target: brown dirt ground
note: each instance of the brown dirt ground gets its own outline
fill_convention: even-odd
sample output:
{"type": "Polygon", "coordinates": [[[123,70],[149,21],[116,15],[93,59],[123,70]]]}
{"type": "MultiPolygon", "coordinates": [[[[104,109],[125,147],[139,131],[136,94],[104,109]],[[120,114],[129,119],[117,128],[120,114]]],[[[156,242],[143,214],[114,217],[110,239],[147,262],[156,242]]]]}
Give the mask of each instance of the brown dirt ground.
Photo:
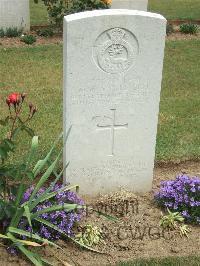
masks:
{"type": "MultiPolygon", "coordinates": [[[[78,265],[89,266],[112,265],[120,261],[126,261],[137,258],[163,257],[174,256],[200,255],[200,226],[190,226],[191,231],[188,237],[181,237],[178,231],[169,232],[163,231],[159,226],[159,222],[161,215],[161,210],[153,203],[153,192],[158,189],[160,181],[172,179],[178,174],[183,172],[193,176],[200,176],[200,162],[184,162],[186,163],[156,166],[154,172],[153,191],[142,195],[136,195],[131,192],[125,191],[121,191],[96,198],[86,198],[86,203],[90,206],[100,206],[99,203],[103,203],[107,207],[107,213],[117,217],[119,221],[115,222],[109,220],[104,217],[94,213],[88,213],[82,224],[88,223],[96,225],[103,230],[103,242],[96,247],[101,253],[97,253],[82,249],[68,241],[58,241],[62,247],[63,251],[48,247],[43,247],[41,253],[50,261],[56,265],[78,265]],[[129,202],[127,209],[123,208],[124,201],[129,202]]],[[[8,254],[5,248],[0,247],[0,266],[31,265],[21,258],[15,257],[8,254]]]]}
{"type": "MultiPolygon", "coordinates": [[[[41,37],[37,36],[36,32],[32,31],[34,32],[30,32],[30,34],[35,35],[37,39],[36,43],[32,44],[33,45],[28,45],[23,42],[21,42],[19,37],[11,38],[6,37],[0,38],[0,46],[5,47],[3,48],[16,47],[24,47],[31,46],[33,47],[39,45],[59,44],[63,43],[62,42],[62,34],[57,34],[52,37],[41,37]]],[[[175,28],[176,32],[173,33],[166,37],[166,40],[185,40],[196,39],[200,39],[200,32],[195,35],[185,34],[183,34],[179,32],[175,28]]]]}

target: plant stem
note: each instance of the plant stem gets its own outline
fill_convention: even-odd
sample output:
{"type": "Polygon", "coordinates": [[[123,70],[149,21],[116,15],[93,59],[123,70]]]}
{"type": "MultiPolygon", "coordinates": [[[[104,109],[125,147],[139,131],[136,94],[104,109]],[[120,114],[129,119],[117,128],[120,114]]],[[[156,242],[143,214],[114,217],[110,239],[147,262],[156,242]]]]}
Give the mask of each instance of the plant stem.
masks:
{"type": "Polygon", "coordinates": [[[11,129],[10,134],[9,140],[12,140],[14,128],[18,117],[21,111],[23,102],[22,101],[19,107],[17,111],[17,109],[16,107],[15,115],[12,125],[11,129]]]}

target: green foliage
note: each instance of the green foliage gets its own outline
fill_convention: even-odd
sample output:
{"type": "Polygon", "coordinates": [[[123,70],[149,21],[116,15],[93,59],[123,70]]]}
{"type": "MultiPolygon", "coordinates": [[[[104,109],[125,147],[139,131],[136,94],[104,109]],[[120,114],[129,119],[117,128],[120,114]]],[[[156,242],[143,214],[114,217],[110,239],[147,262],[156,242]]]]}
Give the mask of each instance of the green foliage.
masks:
{"type": "Polygon", "coordinates": [[[168,228],[175,229],[177,226],[177,222],[183,222],[184,220],[184,219],[180,213],[178,212],[173,212],[175,213],[171,212],[168,208],[167,211],[168,209],[168,215],[163,216],[160,221],[160,226],[162,226],[164,228],[168,228]]]}
{"type": "Polygon", "coordinates": [[[37,35],[39,36],[48,37],[52,37],[54,34],[53,30],[50,28],[44,28],[46,29],[41,29],[37,31],[37,35]]]}
{"type": "Polygon", "coordinates": [[[17,37],[21,35],[23,30],[21,29],[16,28],[18,27],[8,27],[10,28],[6,28],[4,32],[5,32],[5,36],[10,37],[8,38],[17,37]]]}
{"type": "Polygon", "coordinates": [[[179,212],[172,212],[168,209],[167,208],[168,214],[168,215],[163,216],[160,221],[160,226],[162,226],[164,228],[168,228],[172,230],[177,229],[179,230],[181,237],[186,236],[184,237],[188,237],[188,233],[192,232],[191,231],[187,225],[183,224],[182,224],[179,226],[178,227],[178,223],[183,223],[185,219],[184,218],[179,212]]]}
{"type": "Polygon", "coordinates": [[[100,243],[101,240],[102,242],[102,233],[101,229],[100,229],[96,226],[90,225],[92,224],[88,224],[82,228],[82,232],[76,235],[76,240],[82,245],[88,246],[91,247],[100,243]]]}
{"type": "Polygon", "coordinates": [[[173,24],[167,23],[166,32],[167,35],[169,35],[173,33],[174,31],[174,29],[173,24]]]}
{"type": "Polygon", "coordinates": [[[198,25],[190,23],[184,23],[186,24],[181,24],[180,27],[180,32],[186,34],[196,34],[198,31],[198,25]]]}
{"type": "Polygon", "coordinates": [[[29,45],[34,44],[32,43],[36,42],[36,37],[32,35],[26,35],[22,36],[20,40],[25,43],[29,45]]]}
{"type": "MultiPolygon", "coordinates": [[[[109,5],[106,1],[102,0],[64,0],[66,1],[60,0],[41,0],[47,8],[47,9],[51,23],[55,23],[57,26],[61,27],[62,25],[63,17],[70,14],[88,10],[99,9],[104,9],[109,7],[109,5]]],[[[38,0],[34,0],[35,4],[36,3],[40,2],[38,0]]]]}

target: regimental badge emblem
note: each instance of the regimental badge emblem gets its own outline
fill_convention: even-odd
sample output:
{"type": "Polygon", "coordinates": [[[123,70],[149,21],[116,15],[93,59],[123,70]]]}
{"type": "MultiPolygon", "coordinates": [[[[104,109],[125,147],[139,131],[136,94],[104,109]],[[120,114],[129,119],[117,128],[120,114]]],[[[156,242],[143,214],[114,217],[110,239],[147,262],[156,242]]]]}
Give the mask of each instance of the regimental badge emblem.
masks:
{"type": "Polygon", "coordinates": [[[94,57],[97,65],[105,72],[113,74],[118,73],[122,73],[126,71],[134,65],[136,57],[138,53],[138,44],[137,40],[133,34],[127,30],[120,28],[115,28],[108,30],[101,34],[97,39],[94,48],[94,57]]]}

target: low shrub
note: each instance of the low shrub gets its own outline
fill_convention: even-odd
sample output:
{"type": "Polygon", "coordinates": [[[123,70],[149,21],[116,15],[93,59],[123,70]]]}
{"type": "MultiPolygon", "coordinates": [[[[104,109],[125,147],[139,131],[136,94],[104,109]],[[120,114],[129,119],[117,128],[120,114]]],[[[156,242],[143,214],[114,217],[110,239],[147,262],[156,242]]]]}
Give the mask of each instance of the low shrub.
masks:
{"type": "Polygon", "coordinates": [[[5,32],[3,28],[0,28],[0,37],[4,37],[5,36],[5,32]]]}
{"type": "Polygon", "coordinates": [[[198,25],[190,23],[186,23],[181,25],[180,26],[180,32],[184,33],[185,34],[196,34],[198,31],[198,25]]]}
{"type": "Polygon", "coordinates": [[[190,177],[184,174],[176,177],[176,179],[174,180],[165,181],[161,182],[161,186],[159,191],[155,195],[155,200],[158,204],[158,205],[162,207],[167,208],[172,211],[180,212],[184,218],[186,222],[192,222],[190,223],[200,224],[200,177],[190,177]]]}
{"type": "MultiPolygon", "coordinates": [[[[66,1],[60,0],[42,0],[47,8],[48,13],[51,23],[53,23],[60,27],[62,27],[63,17],[70,14],[88,10],[109,8],[111,1],[112,0],[72,0],[74,1],[68,0],[64,0],[66,1]]],[[[39,0],[34,0],[35,3],[38,3],[39,0]]]]}
{"type": "Polygon", "coordinates": [[[29,45],[34,44],[32,43],[36,42],[36,37],[32,35],[25,35],[21,37],[21,41],[29,45]]]}
{"type": "Polygon", "coordinates": [[[41,29],[37,31],[37,35],[39,36],[46,37],[52,37],[54,34],[53,30],[50,28],[44,28],[46,29],[41,29]]]}
{"type": "Polygon", "coordinates": [[[5,36],[10,37],[8,38],[17,37],[21,35],[23,30],[21,29],[16,28],[18,27],[8,27],[10,28],[5,28],[7,29],[3,32],[5,32],[5,36]]]}
{"type": "Polygon", "coordinates": [[[173,33],[174,32],[174,28],[172,24],[168,23],[166,29],[166,34],[169,35],[173,33]]]}

